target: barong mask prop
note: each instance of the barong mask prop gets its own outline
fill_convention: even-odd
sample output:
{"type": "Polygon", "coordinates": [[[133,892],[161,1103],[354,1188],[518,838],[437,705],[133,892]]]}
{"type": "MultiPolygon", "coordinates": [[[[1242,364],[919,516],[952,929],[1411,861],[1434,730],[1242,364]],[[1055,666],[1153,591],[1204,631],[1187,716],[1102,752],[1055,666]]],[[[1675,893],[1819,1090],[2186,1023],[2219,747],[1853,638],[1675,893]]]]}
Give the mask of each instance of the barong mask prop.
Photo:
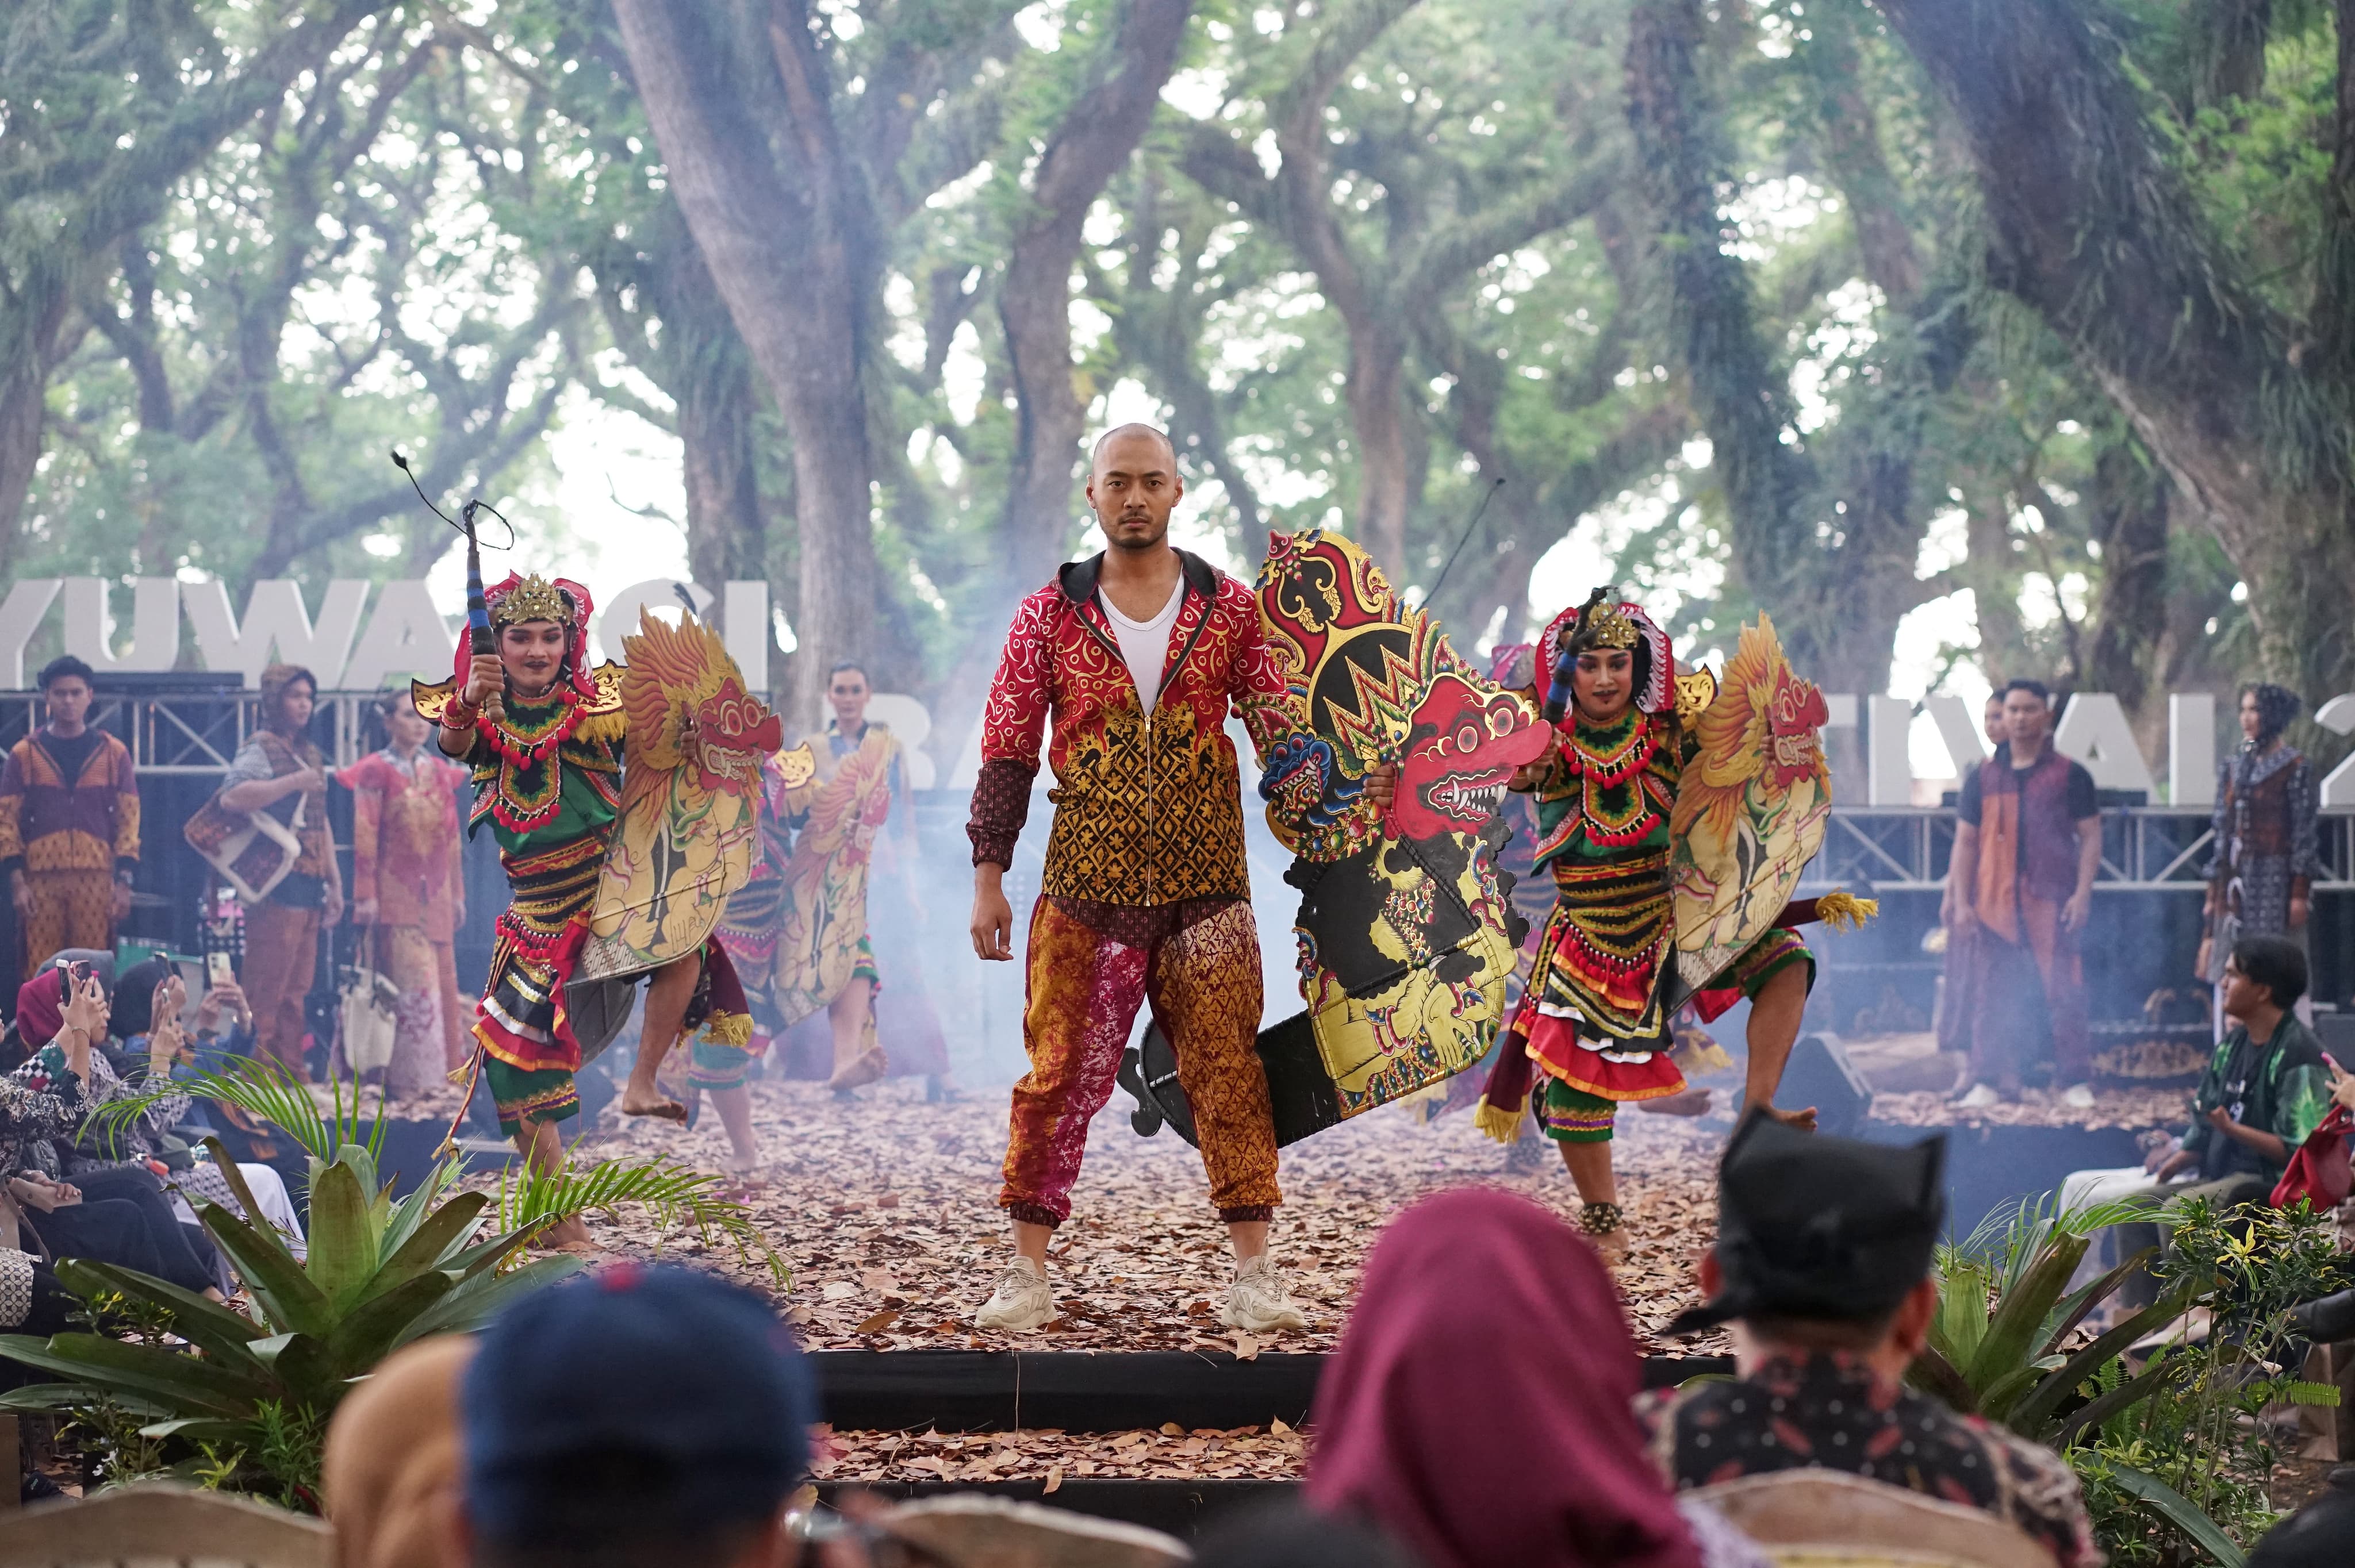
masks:
{"type": "Polygon", "coordinates": [[[1670,821],[1672,850],[1669,866],[1677,977],[1669,1001],[1708,982],[1783,917],[1805,867],[1821,847],[1831,807],[1830,779],[1819,732],[1828,721],[1828,707],[1819,689],[1793,672],[1769,618],[1762,613],[1755,624],[1743,628],[1712,699],[1687,719],[1699,750],[1687,765],[1670,821]]]}
{"type": "Polygon", "coordinates": [[[748,880],[756,846],[762,761],[782,746],[782,720],[744,688],[741,673],[717,634],[691,615],[674,626],[643,610],[639,630],[626,639],[620,692],[628,736],[621,802],[576,979],[591,980],[631,974],[659,967],[700,947],[716,924],[729,895],[748,880]]]}
{"type": "MultiPolygon", "coordinates": [[[[1271,750],[1261,787],[1273,832],[1296,856],[1285,880],[1304,893],[1295,925],[1305,1012],[1260,1034],[1280,1145],[1447,1079],[1481,1058],[1504,1015],[1506,992],[1527,923],[1512,911],[1493,859],[1508,831],[1497,811],[1514,770],[1543,756],[1550,733],[1528,700],[1487,683],[1455,655],[1434,620],[1402,603],[1363,549],[1340,535],[1274,534],[1257,588],[1269,641],[1290,664],[1293,732],[1271,750]],[[1365,777],[1387,758],[1400,764],[1392,810],[1379,814],[1365,797],[1365,777]]],[[[1146,1104],[1135,1125],[1149,1133],[1166,1115],[1185,1137],[1191,1131],[1167,1043],[1152,1031],[1123,1078],[1146,1104]]]]}

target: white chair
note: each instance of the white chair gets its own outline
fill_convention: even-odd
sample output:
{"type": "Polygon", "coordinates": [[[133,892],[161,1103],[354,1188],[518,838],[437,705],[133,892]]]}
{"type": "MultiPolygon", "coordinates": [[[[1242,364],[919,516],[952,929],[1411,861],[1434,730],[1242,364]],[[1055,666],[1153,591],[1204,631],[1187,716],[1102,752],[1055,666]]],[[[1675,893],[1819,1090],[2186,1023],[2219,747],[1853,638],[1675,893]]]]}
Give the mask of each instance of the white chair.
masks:
{"type": "Polygon", "coordinates": [[[1041,1504],[992,1497],[950,1495],[899,1504],[878,1521],[882,1531],[954,1568],[1180,1568],[1193,1561],[1189,1549],[1174,1538],[1146,1528],[1087,1516],[1041,1504]]]}
{"type": "Polygon", "coordinates": [[[65,1499],[45,1503],[0,1518],[0,1568],[331,1568],[333,1529],[317,1519],[220,1493],[170,1483],[140,1483],[100,1492],[89,1499],[65,1499]]]}
{"type": "Polygon", "coordinates": [[[1746,1478],[1697,1489],[1687,1495],[1710,1506],[1768,1552],[1781,1568],[2059,1568],[2053,1553],[2017,1526],[1979,1510],[1926,1497],[1909,1489],[1822,1468],[1803,1468],[1746,1478]]]}

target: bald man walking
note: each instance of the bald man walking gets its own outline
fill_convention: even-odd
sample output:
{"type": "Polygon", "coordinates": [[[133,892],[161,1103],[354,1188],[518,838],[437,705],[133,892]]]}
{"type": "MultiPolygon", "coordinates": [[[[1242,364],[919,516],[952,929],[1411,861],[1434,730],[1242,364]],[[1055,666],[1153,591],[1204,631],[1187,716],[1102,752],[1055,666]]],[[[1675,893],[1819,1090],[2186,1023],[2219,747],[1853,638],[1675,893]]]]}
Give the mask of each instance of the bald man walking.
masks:
{"type": "Polygon", "coordinates": [[[1174,1047],[1218,1213],[1228,1228],[1238,1269],[1222,1316],[1228,1325],[1259,1331],[1304,1326],[1266,1247],[1279,1190],[1268,1087],[1253,1045],[1262,1009],[1260,952],[1248,895],[1237,755],[1223,728],[1231,704],[1262,756],[1287,726],[1284,671],[1266,642],[1252,590],[1167,541],[1170,516],[1185,492],[1171,442],[1159,429],[1131,424],[1097,442],[1086,493],[1108,548],[1061,570],[1017,610],[989,697],[969,825],[976,878],[971,933],[979,958],[1010,962],[1012,914],[1000,882],[1026,819],[1044,731],[1058,786],[1039,897],[1029,925],[1024,1036],[1031,1070],[1015,1086],[1000,1204],[1011,1218],[1017,1252],[975,1320],[981,1329],[1037,1330],[1056,1315],[1044,1262],[1052,1230],[1068,1217],[1090,1119],[1106,1104],[1139,1004],[1148,999],[1174,1047]]]}

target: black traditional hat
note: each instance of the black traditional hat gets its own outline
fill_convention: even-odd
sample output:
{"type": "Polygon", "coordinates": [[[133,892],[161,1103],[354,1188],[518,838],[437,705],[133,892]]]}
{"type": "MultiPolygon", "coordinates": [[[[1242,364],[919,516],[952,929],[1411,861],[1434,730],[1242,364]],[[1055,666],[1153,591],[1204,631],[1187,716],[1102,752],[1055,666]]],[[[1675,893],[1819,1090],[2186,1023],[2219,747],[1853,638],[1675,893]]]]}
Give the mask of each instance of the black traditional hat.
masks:
{"type": "Polygon", "coordinates": [[[1904,1148],[1796,1131],[1755,1109],[1737,1130],[1721,1164],[1719,1234],[1715,1250],[1724,1283],[1715,1299],[1680,1314],[1665,1330],[1671,1335],[1699,1332],[1732,1319],[1762,1316],[1861,1321],[1892,1311],[1928,1271],[1946,1213],[1943,1184],[1945,1142],[1943,1134],[1904,1148]]]}

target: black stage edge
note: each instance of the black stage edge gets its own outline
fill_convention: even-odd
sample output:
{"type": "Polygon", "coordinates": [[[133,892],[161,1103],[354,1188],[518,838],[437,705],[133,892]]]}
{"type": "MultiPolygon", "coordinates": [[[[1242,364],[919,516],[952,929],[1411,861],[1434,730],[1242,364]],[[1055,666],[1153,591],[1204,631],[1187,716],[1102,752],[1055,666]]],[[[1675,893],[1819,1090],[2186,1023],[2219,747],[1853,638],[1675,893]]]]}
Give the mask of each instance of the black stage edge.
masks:
{"type": "Polygon", "coordinates": [[[820,1503],[835,1508],[844,1494],[864,1492],[897,1501],[942,1495],[982,1495],[1045,1504],[1088,1516],[1152,1528],[1189,1542],[1206,1527],[1234,1510],[1273,1501],[1292,1494],[1299,1483],[1288,1480],[1222,1479],[1161,1479],[1082,1478],[1065,1479],[1052,1494],[1046,1493],[1044,1480],[1013,1480],[968,1484],[951,1481],[912,1483],[836,1481],[818,1484],[820,1503]]]}
{"type": "MultiPolygon", "coordinates": [[[[1090,1433],[1152,1429],[1172,1422],[1188,1430],[1304,1424],[1313,1403],[1326,1354],[1265,1352],[1245,1362],[1229,1352],[1130,1351],[814,1351],[825,1418],[836,1430],[986,1432],[1041,1429],[1090,1433]]],[[[1653,1356],[1645,1361],[1645,1387],[1665,1388],[1704,1374],[1732,1374],[1732,1358],[1653,1356]]]]}

